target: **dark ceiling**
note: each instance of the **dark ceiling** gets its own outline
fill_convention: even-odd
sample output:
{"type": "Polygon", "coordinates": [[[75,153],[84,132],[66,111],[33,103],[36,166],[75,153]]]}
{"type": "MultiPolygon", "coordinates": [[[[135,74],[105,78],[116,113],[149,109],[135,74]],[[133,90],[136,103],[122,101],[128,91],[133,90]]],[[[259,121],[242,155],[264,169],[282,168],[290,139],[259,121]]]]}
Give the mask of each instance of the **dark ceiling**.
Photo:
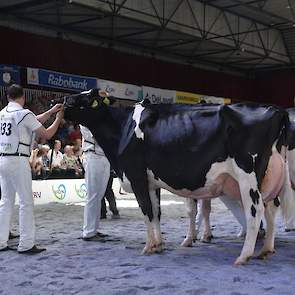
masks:
{"type": "Polygon", "coordinates": [[[21,30],[82,42],[92,43],[101,46],[107,46],[148,56],[148,55],[185,64],[216,69],[222,69],[239,73],[252,73],[256,71],[293,67],[295,59],[295,0],[289,0],[143,0],[36,0],[16,0],[4,1],[0,1],[1,26],[6,26],[21,30]]]}

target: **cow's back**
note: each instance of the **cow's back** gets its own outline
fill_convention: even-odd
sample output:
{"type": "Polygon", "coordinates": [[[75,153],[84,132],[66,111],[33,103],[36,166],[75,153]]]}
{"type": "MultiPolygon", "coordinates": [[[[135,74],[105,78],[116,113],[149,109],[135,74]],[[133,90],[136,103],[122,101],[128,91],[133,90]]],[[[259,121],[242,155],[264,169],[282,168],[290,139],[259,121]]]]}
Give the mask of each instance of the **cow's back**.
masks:
{"type": "Polygon", "coordinates": [[[147,168],[153,171],[154,175],[166,183],[172,185],[174,189],[180,189],[185,188],[191,190],[204,186],[207,173],[214,162],[222,162],[227,158],[226,145],[226,134],[225,125],[222,118],[221,113],[223,106],[217,105],[186,106],[177,105],[153,105],[145,109],[142,113],[140,127],[144,135],[144,151],[147,168]]]}

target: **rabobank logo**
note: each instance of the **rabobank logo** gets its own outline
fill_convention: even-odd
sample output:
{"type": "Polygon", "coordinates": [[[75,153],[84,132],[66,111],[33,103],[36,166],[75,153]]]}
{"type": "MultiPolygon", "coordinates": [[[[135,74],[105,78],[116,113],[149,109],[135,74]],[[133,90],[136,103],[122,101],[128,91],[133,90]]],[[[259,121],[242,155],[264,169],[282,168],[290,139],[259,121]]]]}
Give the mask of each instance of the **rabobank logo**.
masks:
{"type": "Polygon", "coordinates": [[[86,185],[87,184],[83,183],[79,186],[78,184],[78,187],[75,183],[75,189],[76,193],[81,199],[85,199],[87,195],[87,190],[86,185]]]}
{"type": "Polygon", "coordinates": [[[52,186],[52,191],[54,195],[57,199],[62,200],[65,198],[66,194],[66,188],[64,184],[61,184],[57,186],[53,185],[52,186]]]}
{"type": "Polygon", "coordinates": [[[73,77],[66,76],[59,74],[50,73],[48,76],[48,84],[54,87],[69,88],[77,90],[88,90],[89,88],[87,79],[76,78],[76,79],[73,77]]]}

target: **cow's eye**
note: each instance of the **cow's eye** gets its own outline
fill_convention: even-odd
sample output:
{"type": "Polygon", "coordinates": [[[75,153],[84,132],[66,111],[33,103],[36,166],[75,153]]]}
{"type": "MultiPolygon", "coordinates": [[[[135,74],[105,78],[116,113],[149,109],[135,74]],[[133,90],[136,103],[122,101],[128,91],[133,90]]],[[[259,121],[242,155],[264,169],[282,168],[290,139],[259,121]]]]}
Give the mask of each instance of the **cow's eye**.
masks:
{"type": "Polygon", "coordinates": [[[98,105],[98,104],[97,100],[94,100],[91,106],[92,108],[96,108],[98,105]]]}

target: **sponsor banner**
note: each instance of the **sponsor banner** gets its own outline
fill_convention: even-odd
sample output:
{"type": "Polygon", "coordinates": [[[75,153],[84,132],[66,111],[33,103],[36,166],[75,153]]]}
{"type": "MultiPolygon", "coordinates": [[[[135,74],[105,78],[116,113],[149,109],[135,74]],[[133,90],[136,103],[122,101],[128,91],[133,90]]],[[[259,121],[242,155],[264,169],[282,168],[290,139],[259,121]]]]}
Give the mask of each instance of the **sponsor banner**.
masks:
{"type": "Polygon", "coordinates": [[[68,74],[52,71],[34,68],[27,68],[27,84],[34,85],[38,85],[53,88],[57,88],[75,91],[79,92],[88,90],[97,87],[97,79],[92,77],[88,77],[68,74]]]}
{"type": "Polygon", "coordinates": [[[111,81],[107,80],[98,79],[97,82],[97,87],[108,92],[111,96],[124,99],[135,100],[139,100],[141,89],[141,87],[135,85],[116,82],[111,81]]]}
{"type": "Polygon", "coordinates": [[[70,203],[80,202],[85,201],[87,194],[86,184],[84,179],[50,179],[48,180],[34,180],[32,183],[34,203],[37,204],[46,204],[51,202],[70,203]]]}
{"type": "Polygon", "coordinates": [[[193,104],[200,103],[201,99],[202,96],[198,94],[190,93],[188,92],[176,91],[176,103],[180,103],[193,104]]]}
{"type": "Polygon", "coordinates": [[[176,100],[176,91],[174,90],[169,90],[157,88],[143,86],[142,89],[142,93],[143,99],[148,99],[152,102],[151,103],[157,104],[162,103],[166,104],[170,103],[174,103],[176,100]]]}
{"type": "Polygon", "coordinates": [[[193,104],[203,102],[210,103],[223,104],[227,104],[231,103],[231,100],[229,98],[225,98],[210,96],[199,94],[190,93],[186,92],[177,91],[176,94],[176,102],[179,103],[193,104]]]}
{"type": "Polygon", "coordinates": [[[223,98],[219,97],[209,96],[202,95],[201,98],[201,100],[206,101],[208,103],[224,104],[228,104],[232,102],[231,101],[229,98],[223,98]]]}
{"type": "Polygon", "coordinates": [[[20,67],[12,65],[0,65],[0,77],[1,75],[0,82],[0,86],[7,86],[13,83],[20,84],[20,67]]]}

